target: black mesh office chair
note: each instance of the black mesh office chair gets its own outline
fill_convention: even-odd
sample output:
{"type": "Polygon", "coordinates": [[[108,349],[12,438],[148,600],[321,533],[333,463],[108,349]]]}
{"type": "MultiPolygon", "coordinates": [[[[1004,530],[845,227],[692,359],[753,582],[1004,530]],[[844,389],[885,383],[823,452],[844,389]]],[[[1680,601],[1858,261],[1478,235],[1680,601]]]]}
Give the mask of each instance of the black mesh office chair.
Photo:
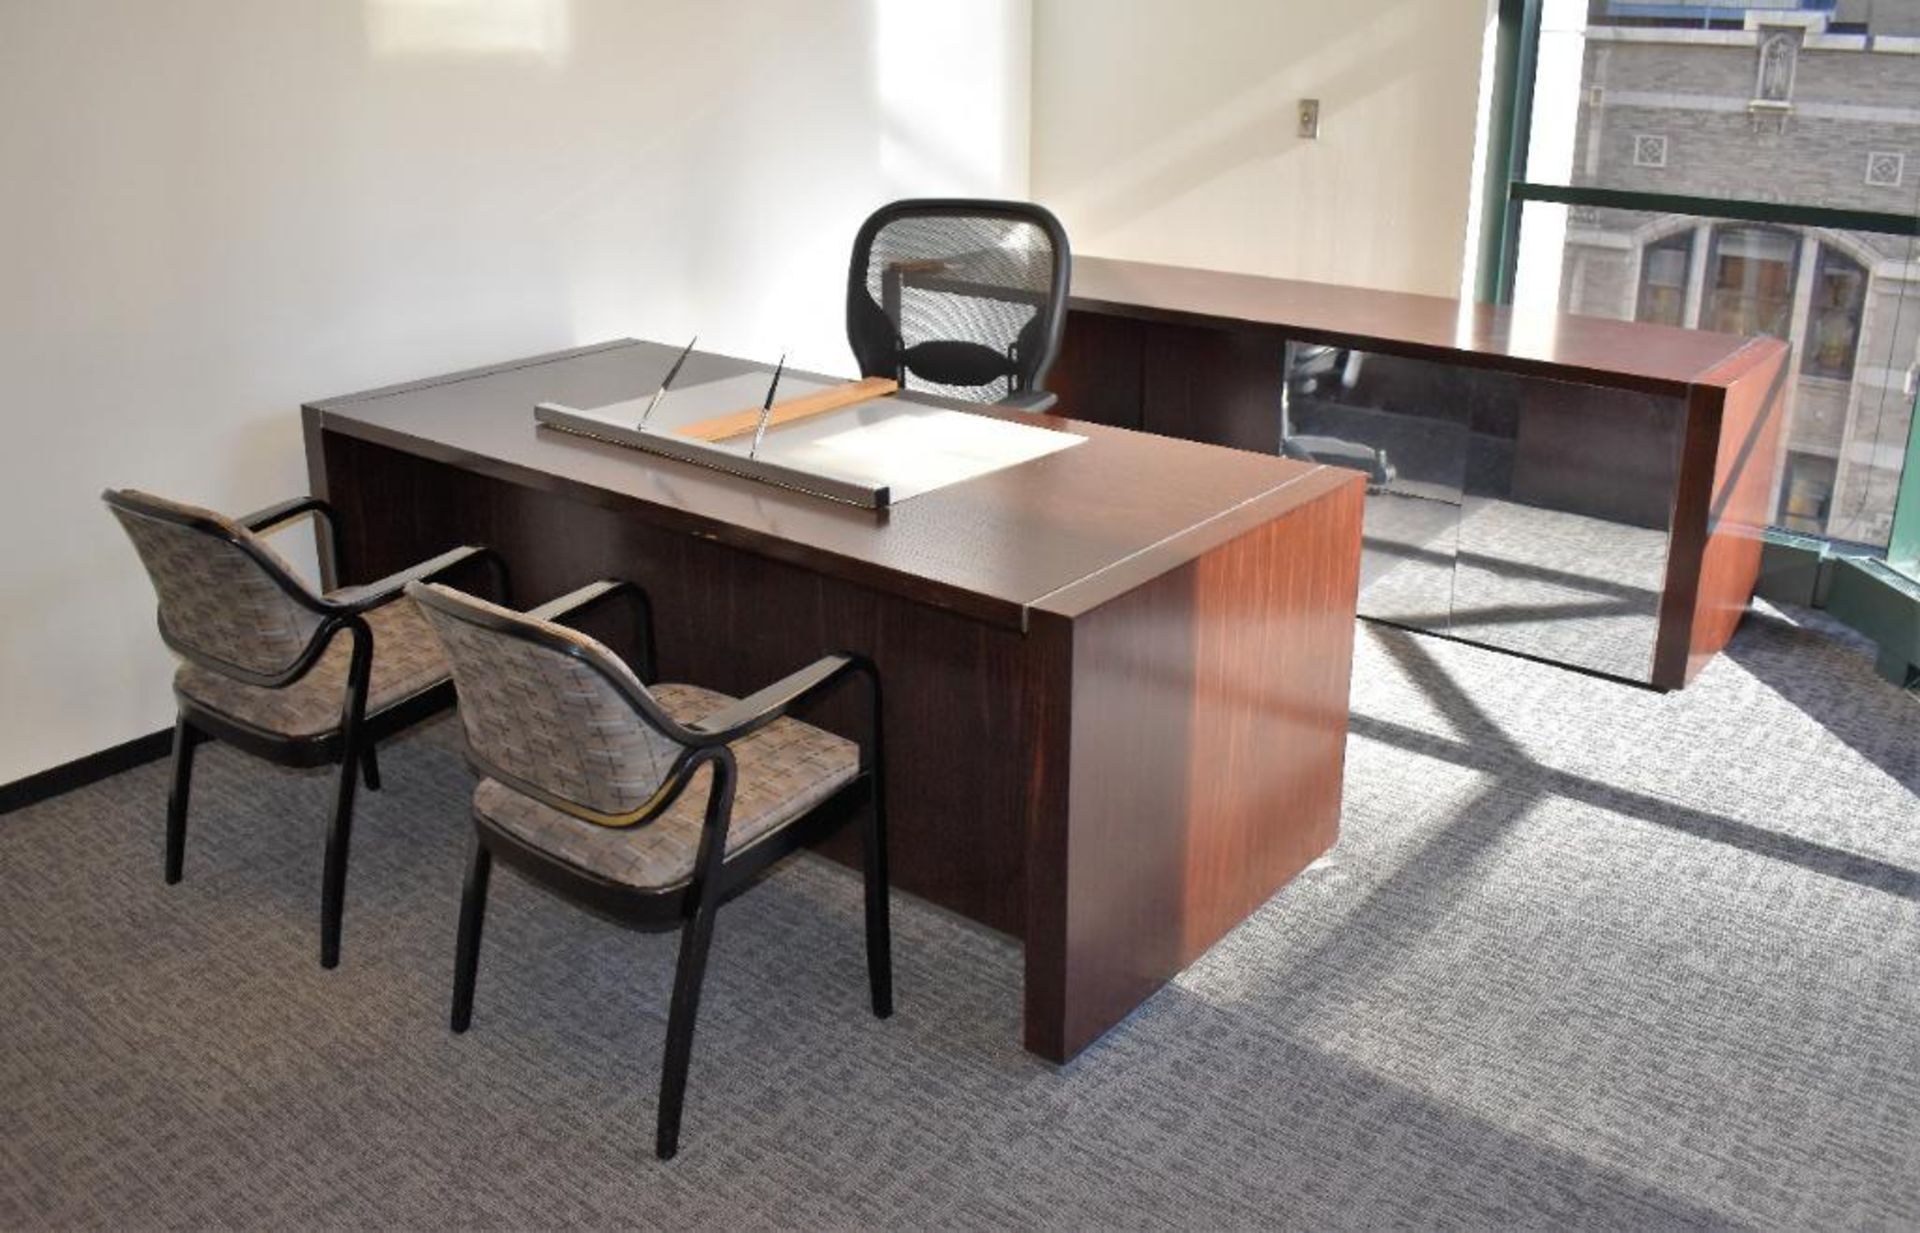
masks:
{"type": "Polygon", "coordinates": [[[1045,411],[1056,399],[1044,391],[1044,377],[1059,352],[1072,261],[1066,234],[1053,214],[1037,204],[991,200],[913,199],[885,205],[865,222],[854,243],[849,277],[847,317],[849,340],[863,377],[891,377],[904,387],[965,399],[1045,411]]]}

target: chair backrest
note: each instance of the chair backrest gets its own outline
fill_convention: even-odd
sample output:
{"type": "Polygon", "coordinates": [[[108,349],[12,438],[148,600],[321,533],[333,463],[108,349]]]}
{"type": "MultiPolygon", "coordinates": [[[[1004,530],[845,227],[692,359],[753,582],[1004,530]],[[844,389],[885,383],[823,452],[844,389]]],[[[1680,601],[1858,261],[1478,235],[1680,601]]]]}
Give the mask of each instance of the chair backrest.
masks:
{"type": "Polygon", "coordinates": [[[108,490],[102,497],[133,543],[157,594],[162,637],[173,650],[203,667],[257,683],[289,673],[316,650],[315,639],[325,619],[320,600],[287,563],[254,533],[217,512],[133,490],[108,490]]]}
{"type": "Polygon", "coordinates": [[[911,388],[979,401],[994,401],[1018,392],[1039,391],[1060,346],[1072,259],[1064,230],[1051,211],[1032,203],[958,199],[918,199],[894,202],[871,215],[855,238],[849,276],[847,319],[849,340],[863,376],[891,377],[911,388]]]}
{"type": "Polygon", "coordinates": [[[574,815],[609,824],[630,822],[652,813],[685,746],[669,734],[677,727],[623,661],[597,640],[553,622],[532,618],[439,584],[413,584],[408,589],[439,634],[450,664],[471,759],[483,774],[574,815]]]}

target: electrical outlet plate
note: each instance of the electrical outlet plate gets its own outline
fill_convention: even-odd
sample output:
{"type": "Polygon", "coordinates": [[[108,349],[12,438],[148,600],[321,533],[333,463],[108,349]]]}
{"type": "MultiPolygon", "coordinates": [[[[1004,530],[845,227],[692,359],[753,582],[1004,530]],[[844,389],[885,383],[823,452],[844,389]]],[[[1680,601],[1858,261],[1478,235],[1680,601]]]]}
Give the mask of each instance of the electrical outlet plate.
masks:
{"type": "Polygon", "coordinates": [[[1319,134],[1320,112],[1320,101],[1316,99],[1301,99],[1298,105],[1298,135],[1304,139],[1317,139],[1319,134]]]}

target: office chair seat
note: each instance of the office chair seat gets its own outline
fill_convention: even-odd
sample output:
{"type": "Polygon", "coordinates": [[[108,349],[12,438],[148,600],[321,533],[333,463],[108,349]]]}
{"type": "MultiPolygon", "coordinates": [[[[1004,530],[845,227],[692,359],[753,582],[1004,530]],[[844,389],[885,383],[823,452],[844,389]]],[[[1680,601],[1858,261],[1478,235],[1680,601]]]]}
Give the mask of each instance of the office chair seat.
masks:
{"type": "MultiPolygon", "coordinates": [[[[587,873],[640,890],[668,890],[689,883],[694,872],[705,814],[706,794],[697,782],[660,816],[640,826],[616,828],[581,820],[488,778],[481,781],[472,802],[478,816],[587,873]]],[[[732,745],[739,773],[725,853],[730,858],[804,815],[858,775],[860,758],[857,744],[797,720],[783,717],[732,745]]],[[[684,683],[651,686],[654,696],[674,719],[690,725],[736,700],[726,695],[684,683]]]]}
{"type": "MultiPolygon", "coordinates": [[[[276,688],[256,686],[187,661],[176,672],[174,687],[179,697],[264,733],[286,738],[311,738],[331,732],[341,726],[352,649],[350,639],[340,635],[307,673],[289,685],[276,688]]],[[[374,639],[366,707],[369,712],[379,712],[447,681],[451,675],[438,639],[414,602],[401,596],[364,613],[374,639]]]]}

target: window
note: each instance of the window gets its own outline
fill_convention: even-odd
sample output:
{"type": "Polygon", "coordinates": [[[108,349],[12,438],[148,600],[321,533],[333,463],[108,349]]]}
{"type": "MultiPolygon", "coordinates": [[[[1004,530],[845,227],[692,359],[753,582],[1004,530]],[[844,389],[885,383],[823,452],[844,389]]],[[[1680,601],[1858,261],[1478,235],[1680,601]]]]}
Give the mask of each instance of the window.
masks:
{"type": "Polygon", "coordinates": [[[1825,531],[1830,512],[1831,500],[1837,468],[1834,459],[1798,452],[1789,452],[1785,466],[1780,504],[1780,522],[1786,529],[1819,535],[1825,531]]]}
{"type": "Polygon", "coordinates": [[[1788,454],[1771,477],[1777,525],[1876,548],[1897,543],[1920,572],[1920,434],[1914,387],[1920,386],[1920,233],[1920,194],[1899,137],[1871,107],[1833,107],[1834,101],[1911,97],[1910,0],[1892,7],[1841,0],[1497,0],[1501,34],[1493,67],[1497,84],[1488,122],[1481,295],[1524,307],[1786,339],[1795,347],[1793,378],[1784,389],[1788,454]]]}
{"type": "Polygon", "coordinates": [[[1695,232],[1690,228],[1649,245],[1643,253],[1640,285],[1636,317],[1638,321],[1677,326],[1686,325],[1686,302],[1695,232]]]}
{"type": "Polygon", "coordinates": [[[1790,337],[1795,271],[1798,244],[1792,232],[1773,228],[1737,226],[1716,228],[1709,262],[1708,289],[1700,328],[1738,334],[1766,334],[1780,338],[1790,337]]]}
{"type": "Polygon", "coordinates": [[[1866,295],[1867,270],[1830,244],[1820,246],[1802,360],[1803,373],[1844,380],[1852,377],[1866,295]]]}

